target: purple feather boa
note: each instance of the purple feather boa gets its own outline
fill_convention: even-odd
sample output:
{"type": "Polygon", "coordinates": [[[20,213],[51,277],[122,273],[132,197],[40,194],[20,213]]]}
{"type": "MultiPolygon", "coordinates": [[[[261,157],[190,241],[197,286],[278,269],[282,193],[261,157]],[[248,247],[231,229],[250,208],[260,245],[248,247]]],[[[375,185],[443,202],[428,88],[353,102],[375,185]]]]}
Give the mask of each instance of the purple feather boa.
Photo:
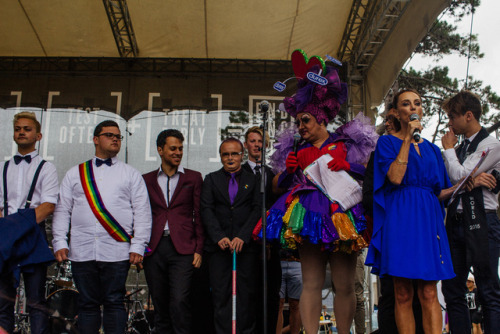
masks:
{"type": "Polygon", "coordinates": [[[335,132],[338,136],[337,140],[344,140],[346,144],[347,154],[346,160],[350,163],[365,164],[368,162],[370,153],[374,150],[379,136],[376,132],[376,127],[371,124],[371,120],[360,112],[353,120],[338,128],[335,132]]]}
{"type": "MultiPolygon", "coordinates": [[[[346,144],[347,154],[346,160],[350,163],[367,164],[370,153],[374,150],[379,136],[376,132],[375,126],[371,124],[371,120],[360,112],[353,120],[338,128],[335,133],[337,137],[335,141],[343,140],[346,144]]],[[[270,164],[274,173],[278,173],[283,172],[286,168],[285,162],[288,155],[293,149],[294,138],[294,134],[298,132],[296,125],[292,122],[284,122],[280,124],[275,136],[276,142],[274,145],[275,151],[270,158],[270,164]]]]}
{"type": "Polygon", "coordinates": [[[293,148],[294,140],[293,135],[298,132],[298,130],[294,122],[284,122],[279,125],[275,137],[276,141],[274,145],[275,151],[271,156],[269,163],[274,173],[278,173],[283,172],[286,168],[286,159],[293,148]]]}

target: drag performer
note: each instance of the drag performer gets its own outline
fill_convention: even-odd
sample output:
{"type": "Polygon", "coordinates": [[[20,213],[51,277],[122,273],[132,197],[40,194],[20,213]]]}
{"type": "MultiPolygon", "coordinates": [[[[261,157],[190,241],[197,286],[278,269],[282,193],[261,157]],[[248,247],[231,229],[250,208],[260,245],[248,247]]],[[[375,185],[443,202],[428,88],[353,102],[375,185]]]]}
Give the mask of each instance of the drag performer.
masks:
{"type": "Polygon", "coordinates": [[[48,333],[49,318],[46,310],[45,291],[45,284],[48,264],[54,260],[46,240],[45,225],[45,220],[54,211],[58,193],[58,182],[56,169],[54,165],[43,160],[36,149],[36,144],[42,139],[41,126],[33,112],[22,112],[14,115],[14,140],[17,145],[18,153],[11,159],[0,165],[0,217],[5,217],[0,220],[0,232],[3,237],[0,247],[0,334],[3,329],[10,333],[14,332],[14,308],[16,297],[16,287],[22,271],[25,285],[27,301],[27,308],[30,318],[31,334],[48,333]]]}
{"type": "MultiPolygon", "coordinates": [[[[324,66],[323,60],[318,57],[313,57],[318,64],[308,69],[300,69],[300,62],[304,63],[305,54],[299,49],[292,54],[292,62],[298,82],[298,90],[295,96],[284,99],[283,109],[296,119],[296,124],[301,138],[294,153],[293,136],[297,129],[290,127],[278,136],[277,150],[271,158],[273,166],[278,173],[274,180],[275,186],[289,190],[269,209],[267,221],[267,236],[270,242],[280,242],[283,247],[292,249],[298,247],[302,265],[303,289],[300,299],[300,311],[306,333],[317,333],[319,325],[318,316],[321,312],[322,301],[321,292],[323,286],[327,262],[330,263],[336,294],[334,304],[338,333],[348,333],[353,319],[355,307],[354,281],[357,252],[368,245],[362,235],[366,227],[366,221],[362,214],[363,210],[360,203],[348,208],[342,209],[338,203],[331,200],[308,179],[304,176],[303,170],[323,155],[332,157],[326,173],[334,173],[343,170],[355,179],[362,180],[369,154],[374,148],[377,137],[374,127],[362,116],[339,128],[334,134],[327,131],[327,124],[335,118],[342,104],[347,100],[347,87],[345,83],[341,83],[336,69],[324,66]],[[325,85],[315,83],[306,78],[307,71],[323,76],[325,85]]],[[[260,223],[254,231],[255,237],[261,231],[260,223]]]]}
{"type": "Polygon", "coordinates": [[[367,257],[366,264],[373,267],[372,272],[382,277],[391,276],[394,282],[396,323],[399,333],[415,333],[415,322],[412,306],[414,292],[412,279],[418,281],[418,297],[422,307],[424,333],[441,333],[442,319],[441,310],[437,296],[436,281],[454,277],[447,237],[444,225],[444,207],[442,202],[450,197],[453,192],[439,148],[432,143],[414,136],[415,129],[422,130],[420,120],[423,114],[421,96],[414,90],[402,90],[394,96],[393,105],[402,128],[394,134],[380,137],[377,144],[374,162],[374,193],[373,212],[374,230],[367,257]],[[413,114],[418,115],[418,119],[411,120],[413,114]]]}

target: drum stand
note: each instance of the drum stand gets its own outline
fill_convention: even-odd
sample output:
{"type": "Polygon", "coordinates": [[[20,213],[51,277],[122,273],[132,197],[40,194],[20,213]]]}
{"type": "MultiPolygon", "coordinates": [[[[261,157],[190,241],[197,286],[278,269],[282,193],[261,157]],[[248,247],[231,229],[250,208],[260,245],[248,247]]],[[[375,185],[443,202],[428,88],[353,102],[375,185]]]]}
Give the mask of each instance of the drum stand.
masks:
{"type": "Polygon", "coordinates": [[[131,306],[128,306],[128,317],[126,333],[129,334],[150,334],[151,330],[150,326],[146,317],[146,313],[143,306],[142,302],[139,298],[138,294],[143,292],[142,288],[139,288],[139,271],[137,271],[136,278],[136,284],[135,289],[129,294],[125,297],[126,303],[131,306]]]}
{"type": "Polygon", "coordinates": [[[17,296],[15,304],[15,308],[14,333],[22,334],[26,334],[30,333],[30,328],[29,315],[26,311],[26,302],[24,285],[24,281],[22,275],[17,290],[17,296]]]}

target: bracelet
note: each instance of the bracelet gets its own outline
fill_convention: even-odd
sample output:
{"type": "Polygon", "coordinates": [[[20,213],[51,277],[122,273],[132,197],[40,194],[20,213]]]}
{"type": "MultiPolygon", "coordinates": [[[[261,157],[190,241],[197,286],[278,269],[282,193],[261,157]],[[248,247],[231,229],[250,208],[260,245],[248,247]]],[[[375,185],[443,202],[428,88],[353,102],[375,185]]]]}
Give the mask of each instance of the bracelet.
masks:
{"type": "Polygon", "coordinates": [[[399,159],[397,159],[396,162],[396,164],[401,165],[407,165],[408,161],[403,161],[399,159]]]}

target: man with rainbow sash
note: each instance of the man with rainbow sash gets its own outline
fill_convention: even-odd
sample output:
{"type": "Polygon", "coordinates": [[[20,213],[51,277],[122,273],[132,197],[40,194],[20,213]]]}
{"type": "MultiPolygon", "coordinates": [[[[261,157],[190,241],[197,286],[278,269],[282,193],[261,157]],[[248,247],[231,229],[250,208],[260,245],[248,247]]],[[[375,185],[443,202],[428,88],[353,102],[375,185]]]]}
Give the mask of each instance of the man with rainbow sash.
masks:
{"type": "Polygon", "coordinates": [[[127,319],[127,314],[123,303],[126,290],[125,285],[130,264],[140,265],[151,233],[151,211],[146,186],[140,173],[132,167],[118,160],[116,156],[120,152],[122,136],[118,125],[115,121],[106,120],[97,125],[94,132],[95,157],[69,170],[61,184],[60,194],[53,221],[53,245],[56,259],[60,262],[71,259],[74,280],[79,293],[78,329],[81,334],[98,333],[101,326],[101,304],[103,308],[103,327],[105,333],[124,333],[127,319]],[[68,247],[68,231],[71,237],[68,247]]]}

